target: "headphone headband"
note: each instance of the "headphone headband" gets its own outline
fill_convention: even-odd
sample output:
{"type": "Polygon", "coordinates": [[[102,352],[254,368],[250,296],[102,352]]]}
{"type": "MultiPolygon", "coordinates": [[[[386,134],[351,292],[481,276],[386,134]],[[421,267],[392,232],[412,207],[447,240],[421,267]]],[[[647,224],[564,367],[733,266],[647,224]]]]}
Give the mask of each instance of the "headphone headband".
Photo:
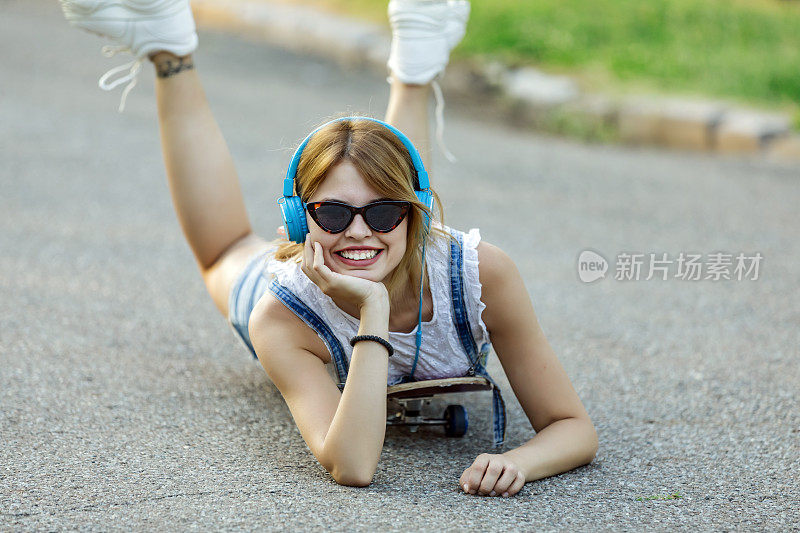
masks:
{"type": "Polygon", "coordinates": [[[427,172],[425,169],[418,151],[408,137],[395,127],[383,121],[369,117],[351,116],[334,119],[313,130],[303,141],[295,152],[289,166],[283,186],[283,197],[289,197],[294,195],[294,181],[296,177],[297,170],[301,156],[306,146],[314,134],[321,129],[333,123],[348,120],[367,120],[380,124],[388,129],[397,136],[406,148],[412,160],[416,174],[414,186],[415,190],[422,191],[429,188],[429,181],[427,172]]]}

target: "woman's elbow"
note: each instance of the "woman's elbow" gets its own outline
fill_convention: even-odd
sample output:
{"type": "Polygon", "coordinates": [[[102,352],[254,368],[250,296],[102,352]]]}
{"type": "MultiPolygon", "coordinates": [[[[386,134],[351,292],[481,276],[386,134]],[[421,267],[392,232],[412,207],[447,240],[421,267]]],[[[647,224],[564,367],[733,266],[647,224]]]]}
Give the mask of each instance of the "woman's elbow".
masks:
{"type": "Polygon", "coordinates": [[[591,463],[591,462],[596,456],[599,446],[599,441],[597,433],[590,419],[585,419],[586,431],[586,436],[584,439],[586,449],[585,464],[591,463]]]}
{"type": "Polygon", "coordinates": [[[373,479],[374,473],[365,474],[367,473],[338,472],[335,468],[330,473],[338,485],[358,487],[365,487],[370,485],[373,479]]]}
{"type": "Polygon", "coordinates": [[[359,487],[365,487],[371,484],[374,474],[377,469],[377,459],[371,464],[352,456],[348,454],[334,453],[336,451],[323,446],[324,451],[317,457],[320,463],[339,485],[359,487]]]}

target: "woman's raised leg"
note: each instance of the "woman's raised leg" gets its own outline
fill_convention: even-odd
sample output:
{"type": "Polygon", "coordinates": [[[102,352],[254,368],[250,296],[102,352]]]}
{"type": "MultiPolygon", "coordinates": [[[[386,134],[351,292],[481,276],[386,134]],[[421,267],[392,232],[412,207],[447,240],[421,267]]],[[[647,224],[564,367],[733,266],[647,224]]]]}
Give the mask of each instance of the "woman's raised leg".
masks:
{"type": "Polygon", "coordinates": [[[443,121],[442,114],[443,100],[437,78],[442,76],[452,50],[463,38],[470,11],[469,0],[391,0],[388,4],[388,16],[392,32],[392,43],[387,66],[391,73],[390,99],[385,120],[406,134],[419,151],[426,169],[431,173],[431,152],[428,111],[428,105],[432,87],[436,89],[438,102],[437,113],[437,138],[448,159],[455,160],[444,147],[442,139],[443,121]]]}
{"type": "Polygon", "coordinates": [[[431,84],[407,84],[400,81],[393,75],[391,79],[390,97],[384,121],[399,129],[409,138],[420,153],[424,165],[429,174],[432,174],[430,146],[430,129],[428,108],[431,84]]]}
{"type": "Polygon", "coordinates": [[[156,69],[156,92],[163,153],[172,199],[181,227],[192,250],[210,293],[221,313],[227,317],[227,305],[230,288],[249,257],[254,253],[267,247],[267,242],[253,234],[230,152],[210,109],[191,56],[179,57],[167,52],[160,52],[150,57],[156,69]]]}
{"type": "Polygon", "coordinates": [[[127,81],[119,111],[124,108],[125,98],[134,85],[143,61],[151,59],[157,71],[156,90],[163,151],[170,190],[179,221],[216,306],[226,317],[229,290],[248,258],[254,253],[268,247],[266,241],[252,234],[238,180],[229,151],[210,109],[193,64],[192,52],[197,48],[198,40],[189,0],[140,0],[134,1],[90,0],[59,0],[65,17],[74,26],[109,38],[117,44],[106,52],[129,52],[136,58],[130,63],[113,69],[100,78],[100,87],[109,90],[127,81]],[[128,75],[112,80],[112,76],[130,67],[128,75]]]}

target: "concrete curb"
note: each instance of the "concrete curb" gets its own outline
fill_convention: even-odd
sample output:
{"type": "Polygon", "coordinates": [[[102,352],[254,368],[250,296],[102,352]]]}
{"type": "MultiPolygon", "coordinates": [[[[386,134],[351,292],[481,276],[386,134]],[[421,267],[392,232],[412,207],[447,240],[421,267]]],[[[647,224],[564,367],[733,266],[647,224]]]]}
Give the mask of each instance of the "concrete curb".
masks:
{"type": "MultiPolygon", "coordinates": [[[[554,76],[530,67],[513,69],[501,64],[468,61],[449,63],[442,85],[447,92],[478,100],[485,106],[488,97],[516,124],[593,141],[616,142],[709,152],[758,155],[775,160],[800,162],[800,133],[792,132],[790,119],[783,115],[733,108],[723,102],[696,99],[631,97],[614,99],[600,94],[583,93],[573,79],[563,76],[554,76]]],[[[198,26],[245,34],[288,49],[328,57],[346,66],[369,67],[385,74],[391,39],[388,27],[321,11],[313,7],[262,0],[192,0],[192,6],[198,26]]]]}

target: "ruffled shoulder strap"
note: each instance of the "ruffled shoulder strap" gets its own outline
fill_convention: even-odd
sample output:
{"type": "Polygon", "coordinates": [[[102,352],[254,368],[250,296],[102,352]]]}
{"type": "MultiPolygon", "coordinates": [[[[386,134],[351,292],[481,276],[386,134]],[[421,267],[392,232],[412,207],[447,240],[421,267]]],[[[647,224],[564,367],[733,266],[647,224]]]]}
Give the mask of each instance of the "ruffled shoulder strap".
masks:
{"type": "MultiPolygon", "coordinates": [[[[482,313],[486,306],[481,300],[482,287],[479,276],[479,264],[477,246],[481,239],[479,229],[474,228],[465,233],[459,232],[462,247],[464,295],[469,321],[472,326],[472,332],[479,350],[486,344],[490,342],[489,334],[485,324],[482,319],[482,313]]],[[[457,230],[450,229],[450,231],[456,232],[457,230]]]]}

